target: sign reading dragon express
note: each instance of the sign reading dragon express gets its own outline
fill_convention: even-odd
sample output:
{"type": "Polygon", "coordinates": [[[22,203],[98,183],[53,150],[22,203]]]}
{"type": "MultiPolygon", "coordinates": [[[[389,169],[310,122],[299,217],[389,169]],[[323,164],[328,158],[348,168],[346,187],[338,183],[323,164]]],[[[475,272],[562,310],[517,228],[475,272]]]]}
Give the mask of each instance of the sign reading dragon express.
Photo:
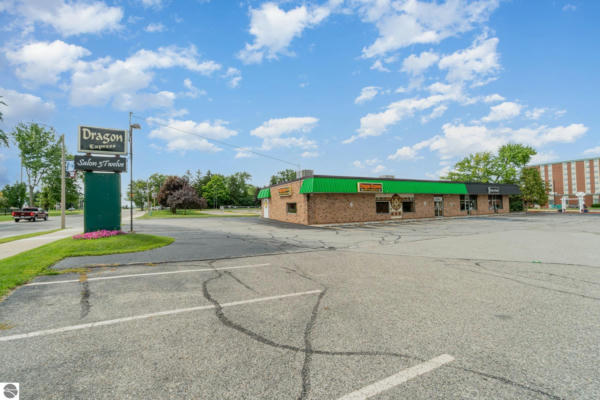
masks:
{"type": "Polygon", "coordinates": [[[372,193],[380,193],[383,191],[383,187],[382,183],[372,183],[358,182],[357,187],[358,185],[357,191],[360,193],[366,192],[367,193],[371,192],[372,193]]]}
{"type": "Polygon", "coordinates": [[[75,170],[86,171],[120,172],[126,172],[126,159],[124,158],[103,157],[91,156],[81,156],[75,155],[74,160],[75,170]]]}
{"type": "Polygon", "coordinates": [[[118,154],[122,155],[127,154],[127,131],[123,130],[83,126],[79,126],[78,139],[78,152],[87,153],[114,154],[118,154]]]}

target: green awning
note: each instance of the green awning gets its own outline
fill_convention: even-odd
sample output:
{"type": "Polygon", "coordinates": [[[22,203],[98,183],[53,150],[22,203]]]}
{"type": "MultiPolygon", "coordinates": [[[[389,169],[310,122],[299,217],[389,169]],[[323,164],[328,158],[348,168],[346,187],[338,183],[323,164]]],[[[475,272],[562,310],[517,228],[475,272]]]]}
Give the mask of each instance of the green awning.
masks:
{"type": "Polygon", "coordinates": [[[270,188],[265,188],[260,190],[257,196],[258,199],[269,198],[271,197],[270,192],[270,188]]]}
{"type": "Polygon", "coordinates": [[[382,193],[388,193],[434,194],[468,194],[466,187],[464,183],[447,182],[411,181],[366,179],[354,178],[322,177],[311,177],[303,180],[300,192],[301,194],[316,193],[358,193],[358,183],[378,183],[382,184],[382,193]]]}

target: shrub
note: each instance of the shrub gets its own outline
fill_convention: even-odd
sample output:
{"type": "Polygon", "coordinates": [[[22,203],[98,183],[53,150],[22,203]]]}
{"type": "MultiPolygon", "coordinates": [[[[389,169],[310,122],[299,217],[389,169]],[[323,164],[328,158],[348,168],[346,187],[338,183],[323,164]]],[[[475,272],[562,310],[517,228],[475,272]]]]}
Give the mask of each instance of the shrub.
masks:
{"type": "Polygon", "coordinates": [[[595,203],[590,206],[593,208],[600,208],[600,203],[595,203]]]}
{"type": "Polygon", "coordinates": [[[98,230],[100,231],[89,232],[81,234],[75,235],[74,234],[73,239],[77,239],[78,240],[82,239],[86,240],[104,238],[118,235],[125,234],[125,232],[117,230],[111,230],[113,231],[105,230],[98,230]]]}

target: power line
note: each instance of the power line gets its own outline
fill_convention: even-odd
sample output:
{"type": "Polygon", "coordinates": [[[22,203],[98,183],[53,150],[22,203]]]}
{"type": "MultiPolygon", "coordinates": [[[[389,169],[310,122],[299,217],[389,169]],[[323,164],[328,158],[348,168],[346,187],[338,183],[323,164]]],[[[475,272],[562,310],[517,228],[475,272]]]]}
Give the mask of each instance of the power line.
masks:
{"type": "MultiPolygon", "coordinates": [[[[291,165],[301,170],[301,165],[285,160],[272,156],[249,149],[246,149],[240,146],[238,146],[219,140],[207,137],[198,133],[184,130],[179,128],[174,127],[170,125],[161,123],[154,120],[151,123],[174,130],[194,136],[199,137],[208,141],[214,142],[224,146],[230,147],[236,149],[236,150],[254,154],[261,157],[267,158],[291,165]]],[[[145,120],[149,118],[139,115],[133,114],[133,118],[141,120],[145,120]]]]}

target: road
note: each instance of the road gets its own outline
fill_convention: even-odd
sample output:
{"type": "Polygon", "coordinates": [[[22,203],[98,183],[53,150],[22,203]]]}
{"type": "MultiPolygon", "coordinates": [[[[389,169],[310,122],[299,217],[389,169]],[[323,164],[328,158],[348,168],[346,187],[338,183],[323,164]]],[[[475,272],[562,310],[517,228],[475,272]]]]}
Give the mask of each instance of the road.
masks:
{"type": "Polygon", "coordinates": [[[39,277],[31,285],[20,287],[0,305],[0,351],[3,355],[0,376],[6,382],[20,382],[23,398],[72,399],[100,398],[283,399],[379,399],[600,399],[600,375],[596,364],[600,354],[600,251],[597,246],[600,231],[596,218],[581,216],[537,216],[483,217],[321,228],[307,228],[250,218],[138,221],[139,230],[176,236],[181,244],[153,251],[151,260],[143,253],[118,259],[79,258],[75,264],[142,262],[146,264],[92,268],[86,273],[39,277]],[[163,262],[184,253],[178,262],[163,262]]]}
{"type": "MultiPolygon", "coordinates": [[[[49,216],[48,221],[39,220],[35,222],[23,221],[16,223],[14,221],[0,222],[0,238],[50,230],[60,228],[60,216],[49,216]]],[[[66,223],[67,227],[79,228],[83,229],[83,215],[66,215],[66,223]]]]}

